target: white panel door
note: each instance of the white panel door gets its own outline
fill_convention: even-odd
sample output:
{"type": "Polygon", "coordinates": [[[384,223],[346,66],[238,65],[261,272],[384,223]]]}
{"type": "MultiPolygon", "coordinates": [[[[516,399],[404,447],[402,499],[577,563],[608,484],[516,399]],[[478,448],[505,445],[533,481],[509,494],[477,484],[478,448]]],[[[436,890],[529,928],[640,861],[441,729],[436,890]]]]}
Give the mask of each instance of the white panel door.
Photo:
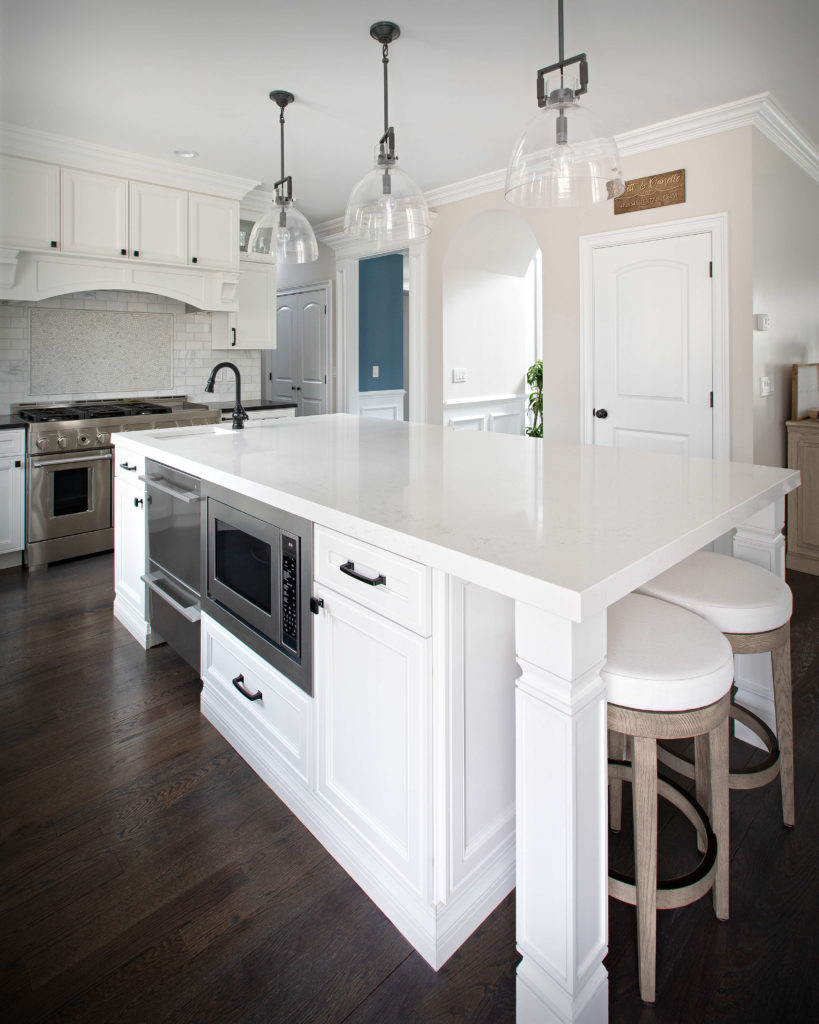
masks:
{"type": "Polygon", "coordinates": [[[190,230],[190,262],[207,268],[239,269],[239,203],[234,200],[190,192],[189,218],[190,230]]]}
{"type": "Polygon", "coordinates": [[[594,253],[594,443],[606,445],[712,458],[713,449],[712,312],[711,233],[705,233],[598,248],[594,253]]]}
{"type": "Polygon", "coordinates": [[[18,458],[0,458],[0,554],[19,551],[24,548],[24,478],[23,455],[18,458]]]}
{"type": "Polygon", "coordinates": [[[25,249],[58,249],[59,233],[59,166],[0,154],[0,245],[25,249]]]}
{"type": "Polygon", "coordinates": [[[267,386],[273,391],[265,398],[294,402],[298,400],[299,373],[297,343],[297,331],[298,327],[295,308],[289,299],[281,299],[278,304],[277,310],[276,331],[277,344],[276,349],[269,352],[270,379],[267,386]]]}

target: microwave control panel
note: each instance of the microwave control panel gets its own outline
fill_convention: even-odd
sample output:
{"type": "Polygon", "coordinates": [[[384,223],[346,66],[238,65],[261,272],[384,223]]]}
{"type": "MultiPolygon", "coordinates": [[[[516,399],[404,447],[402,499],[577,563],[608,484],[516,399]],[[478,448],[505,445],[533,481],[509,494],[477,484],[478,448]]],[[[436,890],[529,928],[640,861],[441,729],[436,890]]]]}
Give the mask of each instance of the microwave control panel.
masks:
{"type": "Polygon", "coordinates": [[[299,539],[282,532],[281,537],[281,617],[282,645],[298,655],[299,647],[299,539]]]}

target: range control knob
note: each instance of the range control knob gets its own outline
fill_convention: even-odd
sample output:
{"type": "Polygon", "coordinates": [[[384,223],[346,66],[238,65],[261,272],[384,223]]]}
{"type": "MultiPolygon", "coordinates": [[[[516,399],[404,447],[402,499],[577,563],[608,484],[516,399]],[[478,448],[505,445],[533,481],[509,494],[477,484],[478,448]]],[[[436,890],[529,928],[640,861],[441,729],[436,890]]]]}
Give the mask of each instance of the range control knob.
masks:
{"type": "Polygon", "coordinates": [[[85,434],[78,434],[78,442],[80,446],[88,446],[91,442],[89,436],[85,434]]]}
{"type": "Polygon", "coordinates": [[[36,447],[41,450],[48,448],[48,439],[45,437],[41,437],[36,439],[36,447]]]}
{"type": "Polygon", "coordinates": [[[68,438],[63,435],[58,435],[57,440],[57,447],[63,449],[67,447],[68,442],[68,438]]]}
{"type": "Polygon", "coordinates": [[[107,443],[110,437],[110,434],[106,432],[98,431],[96,437],[97,442],[101,444],[107,443]]]}

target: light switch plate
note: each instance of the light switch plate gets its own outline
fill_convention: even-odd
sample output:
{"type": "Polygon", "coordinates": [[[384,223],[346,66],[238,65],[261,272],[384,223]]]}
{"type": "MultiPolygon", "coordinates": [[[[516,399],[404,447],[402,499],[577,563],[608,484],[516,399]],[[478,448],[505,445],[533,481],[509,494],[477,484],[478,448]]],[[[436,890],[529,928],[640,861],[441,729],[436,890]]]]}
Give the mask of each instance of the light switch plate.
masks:
{"type": "Polygon", "coordinates": [[[452,379],[453,383],[459,383],[466,382],[467,378],[467,373],[466,368],[453,368],[452,373],[452,379]]]}
{"type": "Polygon", "coordinates": [[[377,365],[373,365],[372,368],[372,376],[374,379],[379,377],[379,366],[377,365]]]}
{"type": "Polygon", "coordinates": [[[765,397],[771,395],[774,391],[773,383],[770,377],[766,376],[762,376],[759,378],[760,388],[760,396],[765,397]]]}
{"type": "Polygon", "coordinates": [[[756,331],[770,331],[771,321],[770,315],[766,314],[755,314],[754,317],[756,331]]]}

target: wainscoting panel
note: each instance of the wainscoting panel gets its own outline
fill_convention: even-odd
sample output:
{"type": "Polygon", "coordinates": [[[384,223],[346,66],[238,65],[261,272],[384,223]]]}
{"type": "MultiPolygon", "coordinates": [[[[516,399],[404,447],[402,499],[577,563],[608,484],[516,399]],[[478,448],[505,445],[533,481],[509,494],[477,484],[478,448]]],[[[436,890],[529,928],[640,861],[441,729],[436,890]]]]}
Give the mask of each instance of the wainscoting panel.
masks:
{"type": "Polygon", "coordinates": [[[520,435],[524,434],[526,423],[526,397],[522,395],[505,395],[468,399],[459,399],[446,402],[444,409],[444,425],[455,430],[473,430],[520,435]]]}
{"type": "Polygon", "coordinates": [[[394,390],[359,392],[358,398],[359,402],[359,412],[361,416],[372,417],[400,421],[404,419],[403,412],[405,391],[401,389],[394,390]]]}

